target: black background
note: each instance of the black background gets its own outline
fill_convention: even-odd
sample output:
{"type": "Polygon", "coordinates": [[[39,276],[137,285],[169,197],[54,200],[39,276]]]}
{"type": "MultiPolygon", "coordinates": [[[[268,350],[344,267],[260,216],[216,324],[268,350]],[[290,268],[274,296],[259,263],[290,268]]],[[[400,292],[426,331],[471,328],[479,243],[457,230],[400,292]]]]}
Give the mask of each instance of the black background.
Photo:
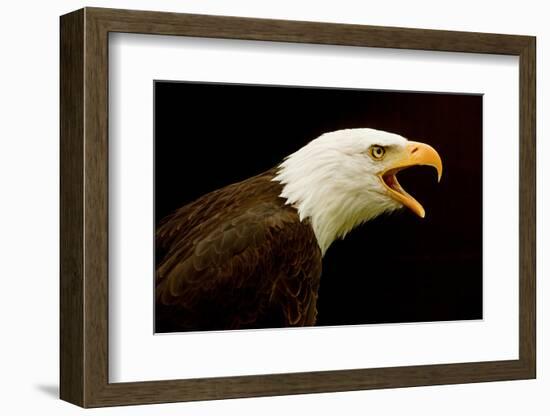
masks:
{"type": "Polygon", "coordinates": [[[482,319],[482,95],[398,92],[155,81],[155,218],[157,222],[177,208],[210,191],[257,174],[278,164],[286,156],[324,132],[347,128],[370,127],[400,134],[411,140],[426,142],[438,150],[443,162],[443,178],[437,185],[435,170],[423,167],[412,168],[399,173],[399,182],[426,208],[426,219],[420,219],[406,209],[380,217],[357,228],[343,240],[334,242],[324,257],[318,308],[318,325],[334,325],[482,319]]]}

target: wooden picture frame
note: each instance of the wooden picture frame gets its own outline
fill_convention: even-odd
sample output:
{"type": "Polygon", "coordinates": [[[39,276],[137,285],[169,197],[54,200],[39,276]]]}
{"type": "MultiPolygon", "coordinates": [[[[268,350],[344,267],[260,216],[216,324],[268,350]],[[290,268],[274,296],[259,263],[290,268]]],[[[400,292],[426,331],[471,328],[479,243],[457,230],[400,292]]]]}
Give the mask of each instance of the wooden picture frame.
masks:
{"type": "Polygon", "coordinates": [[[92,8],[86,8],[62,16],[60,21],[61,111],[61,185],[60,384],[60,398],[83,407],[92,407],[342,391],[536,378],[535,285],[536,214],[535,193],[535,37],[523,36],[336,24],[92,8]],[[514,360],[312,372],[160,381],[110,383],[108,377],[108,61],[108,36],[109,32],[116,32],[303,43],[511,55],[519,56],[520,183],[519,322],[519,359],[514,360]]]}

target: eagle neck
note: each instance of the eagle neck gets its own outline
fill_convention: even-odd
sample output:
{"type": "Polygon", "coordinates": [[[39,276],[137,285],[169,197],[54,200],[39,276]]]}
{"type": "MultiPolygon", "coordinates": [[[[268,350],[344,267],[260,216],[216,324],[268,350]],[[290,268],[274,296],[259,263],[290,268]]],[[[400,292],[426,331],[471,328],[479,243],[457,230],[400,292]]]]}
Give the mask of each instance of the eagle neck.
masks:
{"type": "Polygon", "coordinates": [[[294,170],[292,164],[280,165],[273,180],[279,182],[283,188],[279,196],[285,200],[285,204],[293,207],[297,210],[300,221],[309,220],[318,244],[323,256],[334,241],[343,238],[355,227],[377,216],[381,211],[395,209],[393,206],[380,206],[384,203],[378,194],[371,192],[364,188],[351,193],[340,184],[320,172],[299,174],[299,170],[294,170]]]}

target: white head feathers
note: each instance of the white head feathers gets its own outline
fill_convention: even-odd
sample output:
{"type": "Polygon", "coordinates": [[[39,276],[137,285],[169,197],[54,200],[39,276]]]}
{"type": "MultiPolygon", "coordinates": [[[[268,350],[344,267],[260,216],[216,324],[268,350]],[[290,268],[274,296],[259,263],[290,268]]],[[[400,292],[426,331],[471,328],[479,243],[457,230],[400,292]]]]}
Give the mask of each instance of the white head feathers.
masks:
{"type": "Polygon", "coordinates": [[[403,206],[390,196],[378,176],[392,160],[390,153],[383,161],[374,160],[369,153],[372,146],[384,146],[398,151],[404,149],[408,142],[403,136],[373,129],[364,128],[334,131],[320,136],[289,156],[281,163],[275,180],[283,184],[283,190],[280,196],[297,209],[301,220],[309,218],[323,255],[333,241],[344,236],[355,227],[385,212],[389,212],[403,206]]]}

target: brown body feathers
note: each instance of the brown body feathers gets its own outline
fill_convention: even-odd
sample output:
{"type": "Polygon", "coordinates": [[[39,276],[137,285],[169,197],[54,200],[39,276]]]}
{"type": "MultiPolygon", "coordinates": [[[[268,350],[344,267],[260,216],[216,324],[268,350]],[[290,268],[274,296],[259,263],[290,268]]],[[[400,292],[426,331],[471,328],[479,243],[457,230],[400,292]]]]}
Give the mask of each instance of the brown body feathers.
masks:
{"type": "Polygon", "coordinates": [[[317,311],[316,306],[321,268],[321,252],[308,220],[300,221],[297,210],[289,205],[280,196],[283,186],[274,180],[275,168],[262,174],[212,192],[181,208],[163,220],[156,230],[157,265],[156,274],[156,332],[299,326],[315,325],[317,311]]]}

